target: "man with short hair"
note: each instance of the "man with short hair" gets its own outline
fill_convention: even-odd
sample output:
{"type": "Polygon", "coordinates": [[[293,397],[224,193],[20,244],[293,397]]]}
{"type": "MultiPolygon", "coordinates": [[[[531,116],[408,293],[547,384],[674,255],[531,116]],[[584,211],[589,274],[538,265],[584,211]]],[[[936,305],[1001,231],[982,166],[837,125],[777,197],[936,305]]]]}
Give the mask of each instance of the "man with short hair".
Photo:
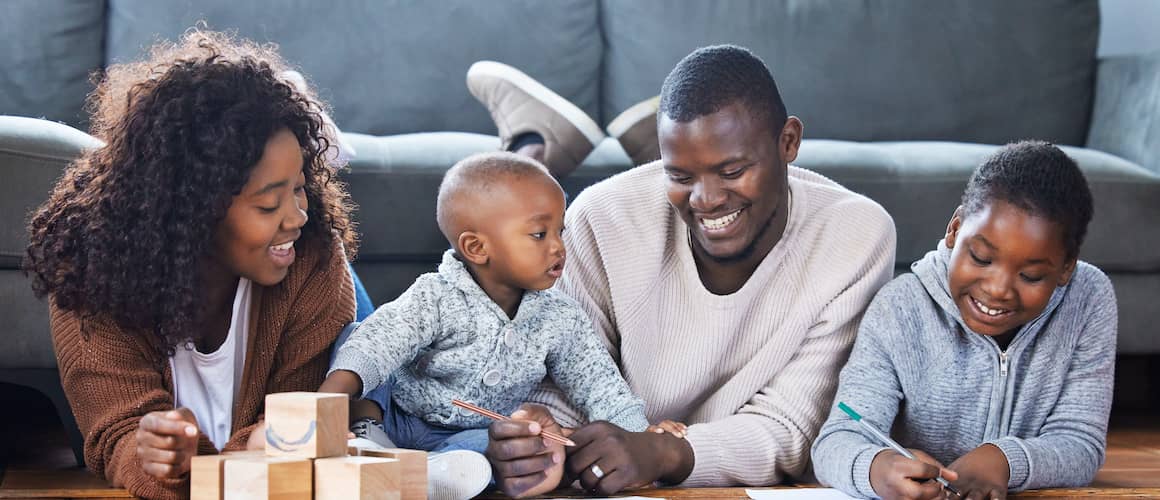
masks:
{"type": "MultiPolygon", "coordinates": [[[[644,399],[650,422],[668,419],[689,423],[686,434],[631,433],[604,422],[586,422],[549,386],[531,398],[547,407],[527,405],[510,421],[492,424],[489,452],[499,487],[511,496],[538,494],[556,487],[563,478],[577,478],[584,488],[604,494],[657,481],[688,486],[768,485],[806,473],[810,446],[830,409],[840,370],[850,351],[860,317],[876,291],[891,278],[895,253],[895,232],[891,218],[878,204],[815,173],[792,166],[802,140],[802,121],[788,114],[765,63],[744,48],[713,45],[685,56],[667,77],[661,91],[657,127],[661,158],[600,182],[579,194],[567,212],[565,241],[570,258],[559,286],[584,306],[634,392],[644,399]],[[557,430],[557,422],[576,429],[570,435],[576,446],[564,450],[538,437],[540,430],[557,430]]],[[[557,138],[584,135],[562,132],[572,120],[561,118],[548,100],[516,87],[494,74],[468,81],[473,93],[489,106],[495,120],[524,135],[503,140],[510,148],[553,152],[557,138]],[[544,123],[556,128],[538,135],[544,123]],[[527,123],[514,123],[513,112],[527,123]]]]}

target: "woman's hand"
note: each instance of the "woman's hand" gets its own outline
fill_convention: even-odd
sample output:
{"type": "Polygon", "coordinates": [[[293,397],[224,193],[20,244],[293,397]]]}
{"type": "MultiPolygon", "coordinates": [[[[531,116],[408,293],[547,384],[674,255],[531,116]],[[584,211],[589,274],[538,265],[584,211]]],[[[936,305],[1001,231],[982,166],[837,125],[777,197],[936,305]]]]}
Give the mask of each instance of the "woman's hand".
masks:
{"type": "Polygon", "coordinates": [[[538,405],[526,404],[510,416],[512,420],[493,422],[489,428],[489,443],[485,453],[492,465],[496,483],[500,490],[509,496],[516,498],[538,495],[556,489],[560,484],[563,475],[564,447],[539,435],[544,431],[562,434],[562,430],[545,407],[538,405]]]}
{"type": "Polygon", "coordinates": [[[259,419],[248,438],[246,446],[246,450],[265,450],[265,424],[264,419],[259,415],[259,419]]]}
{"type": "Polygon", "coordinates": [[[978,500],[985,500],[989,499],[1002,500],[1006,498],[1010,472],[1010,467],[1005,455],[999,448],[991,444],[984,444],[964,455],[951,464],[950,468],[958,473],[958,480],[952,483],[960,492],[963,499],[978,500]]]}
{"type": "Polygon", "coordinates": [[[650,432],[630,432],[607,422],[593,422],[578,429],[570,436],[577,446],[568,450],[567,471],[578,478],[585,489],[603,495],[611,495],[626,488],[647,486],[658,480],[674,484],[683,481],[691,473],[694,462],[693,450],[687,440],[669,434],[650,432]]]}
{"type": "Polygon", "coordinates": [[[910,450],[918,460],[913,460],[905,457],[893,450],[888,449],[878,453],[872,461],[870,469],[870,482],[874,492],[883,498],[894,498],[915,500],[924,499],[943,499],[945,494],[942,485],[933,480],[940,476],[952,482],[959,477],[954,471],[945,468],[929,455],[919,450],[910,450]]]}
{"type": "Polygon", "coordinates": [[[136,435],[137,448],[136,452],[145,473],[156,478],[165,479],[180,478],[189,472],[192,457],[197,455],[199,430],[196,418],[191,411],[185,408],[178,408],[174,410],[150,412],[140,419],[136,435]]]}

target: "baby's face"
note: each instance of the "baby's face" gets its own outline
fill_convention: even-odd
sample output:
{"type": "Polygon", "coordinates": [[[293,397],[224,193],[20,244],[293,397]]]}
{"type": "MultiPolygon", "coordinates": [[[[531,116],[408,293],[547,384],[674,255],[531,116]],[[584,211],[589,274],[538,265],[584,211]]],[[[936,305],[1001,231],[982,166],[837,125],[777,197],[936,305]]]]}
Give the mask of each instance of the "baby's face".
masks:
{"type": "Polygon", "coordinates": [[[497,196],[489,201],[496,204],[492,213],[497,214],[484,224],[481,232],[487,235],[488,243],[489,266],[494,269],[493,276],[507,286],[529,290],[542,290],[552,287],[563,271],[565,260],[565,250],[563,240],[565,201],[560,187],[546,175],[542,178],[536,177],[513,180],[506,190],[497,190],[497,196]]]}
{"type": "Polygon", "coordinates": [[[948,276],[950,292],[967,326],[976,333],[989,336],[997,336],[1012,332],[1037,317],[1046,307],[1056,287],[1066,282],[1075,266],[1075,258],[1067,259],[1063,238],[1063,229],[1060,224],[1033,214],[1007,202],[995,200],[989,203],[977,212],[964,218],[957,214],[948,228],[946,243],[952,250],[948,276]]]}

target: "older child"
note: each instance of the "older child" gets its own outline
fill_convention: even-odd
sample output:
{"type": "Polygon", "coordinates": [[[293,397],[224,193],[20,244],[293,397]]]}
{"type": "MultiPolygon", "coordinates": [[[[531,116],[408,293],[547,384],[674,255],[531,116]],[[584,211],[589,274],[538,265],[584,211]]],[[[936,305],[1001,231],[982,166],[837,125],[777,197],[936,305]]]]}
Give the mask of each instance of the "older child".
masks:
{"type": "Polygon", "coordinates": [[[921,461],[907,459],[882,444],[843,413],[834,409],[813,445],[812,454],[818,480],[855,496],[896,498],[941,498],[945,493],[933,479],[941,474],[967,498],[1004,498],[1008,490],[1087,485],[1103,462],[1112,389],[1117,320],[1116,301],[1110,281],[1099,269],[1076,259],[1092,214],[1092,198],[1080,168],[1058,148],[1044,142],[1022,142],[1004,147],[975,171],[938,247],[912,266],[913,273],[896,278],[879,292],[866,312],[849,362],[842,371],[836,401],[852,406],[870,424],[891,435],[903,446],[915,449],[921,461]]]}
{"type": "Polygon", "coordinates": [[[643,431],[647,427],[642,400],[634,396],[596,335],[586,314],[566,295],[550,289],[563,272],[565,260],[563,240],[565,200],[561,187],[539,162],[509,153],[487,153],[468,157],[448,170],[441,185],[437,205],[437,224],[453,248],[446,252],[437,272],[423,275],[398,299],[379,308],[340,346],[328,377],[319,390],[374,398],[384,409],[383,425],[391,441],[402,447],[438,451],[458,449],[485,451],[490,419],[453,407],[452,399],[465,400],[503,414],[512,414],[547,374],[591,420],[605,420],[631,431],[643,431]]]}

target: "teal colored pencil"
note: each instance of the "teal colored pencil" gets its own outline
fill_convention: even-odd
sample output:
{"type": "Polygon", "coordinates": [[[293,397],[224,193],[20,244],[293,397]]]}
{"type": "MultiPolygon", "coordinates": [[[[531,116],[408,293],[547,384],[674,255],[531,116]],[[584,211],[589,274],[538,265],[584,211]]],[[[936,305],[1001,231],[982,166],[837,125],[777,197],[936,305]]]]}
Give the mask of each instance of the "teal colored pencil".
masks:
{"type": "MultiPolygon", "coordinates": [[[[892,439],[887,435],[874,427],[864,420],[861,415],[855,411],[843,402],[839,402],[838,407],[854,420],[884,443],[905,457],[914,460],[918,460],[911,452],[892,439]]],[[[957,496],[962,495],[942,477],[936,477],[935,480],[939,482],[943,487],[957,496]]]]}

